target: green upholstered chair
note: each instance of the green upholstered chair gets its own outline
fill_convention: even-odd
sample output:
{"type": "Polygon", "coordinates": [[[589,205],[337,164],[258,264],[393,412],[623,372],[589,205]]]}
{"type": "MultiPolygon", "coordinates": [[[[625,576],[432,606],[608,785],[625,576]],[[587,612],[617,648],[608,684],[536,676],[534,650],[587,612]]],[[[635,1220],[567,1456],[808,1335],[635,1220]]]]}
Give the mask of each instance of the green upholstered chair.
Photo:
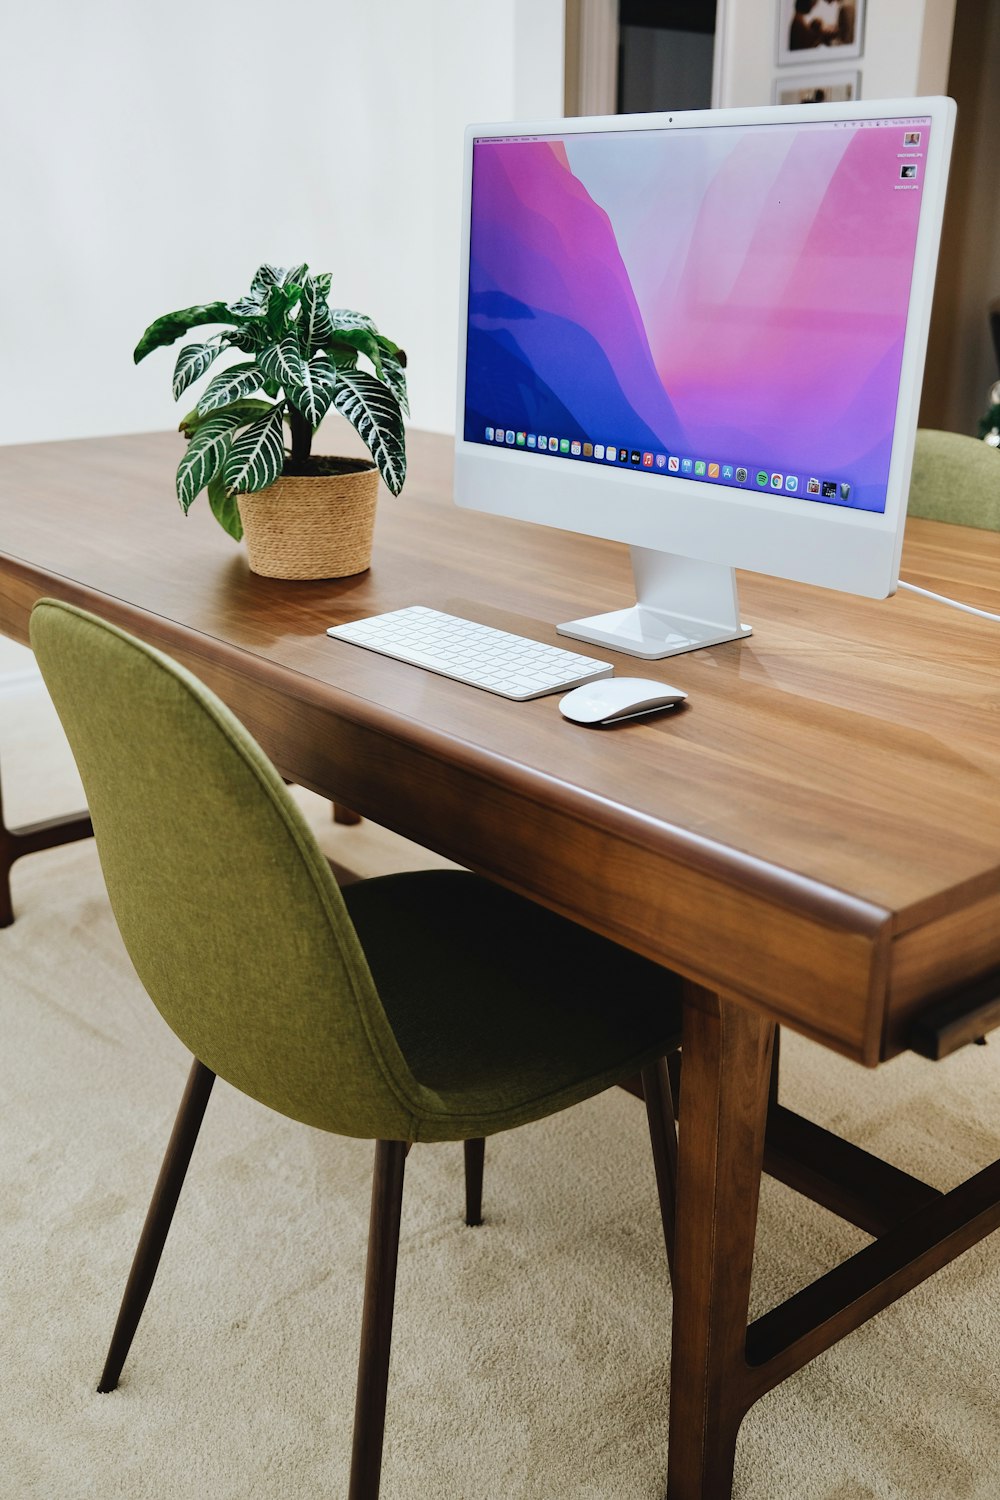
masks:
{"type": "Polygon", "coordinates": [[[986,529],[1000,530],[1000,451],[975,438],[958,433],[920,428],[916,435],[908,505],[908,515],[986,529]]]}
{"type": "Polygon", "coordinates": [[[428,871],[374,878],[341,890],[282,780],[253,739],[220,701],[184,669],[115,627],[63,603],[41,600],[31,615],[31,643],[79,764],[112,908],[139,978],[168,1023],[195,1057],[135,1258],[98,1390],[114,1390],[149,1292],[215,1075],[278,1112],[325,1130],[377,1142],[349,1498],[370,1500],[378,1494],[404,1165],[411,1142],[465,1141],[475,1171],[485,1136],[544,1117],[639,1074],[643,1079],[669,1257],[675,1142],[664,1054],[679,1043],[678,985],[671,973],[481,878],[462,871],[428,871]]]}

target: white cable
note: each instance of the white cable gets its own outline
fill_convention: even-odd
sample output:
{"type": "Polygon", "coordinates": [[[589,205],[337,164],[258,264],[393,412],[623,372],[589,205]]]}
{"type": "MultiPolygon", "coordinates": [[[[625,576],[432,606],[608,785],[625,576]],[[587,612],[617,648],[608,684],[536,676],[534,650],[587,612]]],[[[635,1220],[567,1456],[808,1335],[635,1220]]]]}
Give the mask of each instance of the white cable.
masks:
{"type": "Polygon", "coordinates": [[[949,597],[938,594],[900,579],[899,587],[945,604],[951,607],[994,621],[1000,621],[1000,615],[957,601],[949,597]]]}

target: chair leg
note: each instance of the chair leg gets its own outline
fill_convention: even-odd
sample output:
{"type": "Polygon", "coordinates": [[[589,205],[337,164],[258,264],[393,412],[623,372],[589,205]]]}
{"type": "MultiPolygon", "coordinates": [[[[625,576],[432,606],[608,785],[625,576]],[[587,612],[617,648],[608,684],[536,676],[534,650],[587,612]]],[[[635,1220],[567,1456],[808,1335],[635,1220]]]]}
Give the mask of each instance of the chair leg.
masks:
{"type": "Polygon", "coordinates": [[[22,856],[92,836],[92,825],[88,814],[82,813],[67,817],[63,816],[49,819],[14,829],[7,828],[3,820],[2,789],[0,789],[0,928],[12,925],[14,918],[10,879],[10,872],[15,861],[22,856]]]}
{"type": "Polygon", "coordinates": [[[152,1285],[216,1075],[196,1058],[192,1065],[185,1090],[163,1161],[134,1258],[102,1375],[97,1389],[99,1393],[108,1393],[116,1387],[152,1285]]]}
{"type": "Polygon", "coordinates": [[[376,1145],[352,1453],[348,1500],[377,1500],[379,1492],[403,1185],[407,1143],[399,1141],[378,1141],[376,1145]]]}
{"type": "Polygon", "coordinates": [[[675,1208],[677,1176],[677,1143],[674,1102],[666,1059],[662,1057],[642,1070],[641,1076],[646,1107],[668,1266],[673,1274],[675,1208]]]}
{"type": "Polygon", "coordinates": [[[465,1223],[470,1226],[482,1225],[482,1198],[485,1144],[485,1138],[473,1138],[464,1142],[466,1204],[465,1223]]]}
{"type": "Polygon", "coordinates": [[[13,854],[8,832],[2,823],[2,810],[0,810],[0,928],[12,925],[14,918],[10,877],[10,872],[13,861],[13,854]]]}

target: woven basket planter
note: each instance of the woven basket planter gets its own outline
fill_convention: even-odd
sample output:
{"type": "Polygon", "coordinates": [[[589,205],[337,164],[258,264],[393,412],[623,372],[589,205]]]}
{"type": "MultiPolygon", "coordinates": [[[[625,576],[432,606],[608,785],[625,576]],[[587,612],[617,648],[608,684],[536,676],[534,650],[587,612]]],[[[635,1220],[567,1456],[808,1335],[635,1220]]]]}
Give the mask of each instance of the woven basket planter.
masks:
{"type": "Polygon", "coordinates": [[[261,576],[286,579],[320,579],[345,577],[365,571],[370,565],[379,477],[375,464],[364,460],[318,458],[309,462],[315,473],[285,475],[263,490],[237,497],[251,571],[261,576]]]}

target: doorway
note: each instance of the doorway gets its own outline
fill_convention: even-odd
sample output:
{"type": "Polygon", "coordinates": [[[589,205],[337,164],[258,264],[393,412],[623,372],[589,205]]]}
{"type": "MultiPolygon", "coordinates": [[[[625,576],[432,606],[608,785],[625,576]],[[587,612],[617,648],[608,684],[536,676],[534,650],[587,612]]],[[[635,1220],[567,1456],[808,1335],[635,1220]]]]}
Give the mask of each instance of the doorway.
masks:
{"type": "Polygon", "coordinates": [[[625,114],[660,111],[711,108],[713,101],[713,72],[716,23],[716,0],[627,0],[620,0],[616,112],[625,114]]]}
{"type": "Polygon", "coordinates": [[[724,0],[566,0],[566,32],[565,113],[569,116],[622,114],[707,108],[718,102],[718,69],[716,57],[716,35],[724,0]]]}

